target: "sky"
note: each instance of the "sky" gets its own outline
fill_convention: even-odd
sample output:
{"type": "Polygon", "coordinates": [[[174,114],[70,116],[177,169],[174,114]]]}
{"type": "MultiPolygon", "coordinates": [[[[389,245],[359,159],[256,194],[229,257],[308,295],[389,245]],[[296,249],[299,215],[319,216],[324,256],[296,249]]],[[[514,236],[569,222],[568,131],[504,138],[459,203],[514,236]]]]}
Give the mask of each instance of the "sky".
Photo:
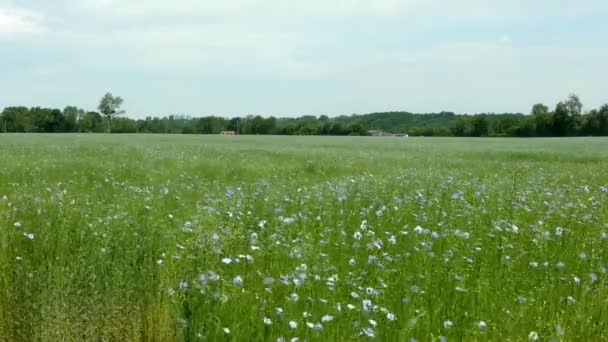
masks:
{"type": "Polygon", "coordinates": [[[236,116],[253,114],[267,116],[327,115],[332,116],[385,111],[480,113],[485,112],[529,112],[533,104],[541,102],[552,107],[571,93],[579,94],[587,111],[608,102],[608,1],[600,0],[287,0],[0,0],[0,108],[17,105],[62,108],[70,104],[94,111],[100,99],[107,91],[122,97],[128,116],[136,118],[174,114],[236,116]]]}

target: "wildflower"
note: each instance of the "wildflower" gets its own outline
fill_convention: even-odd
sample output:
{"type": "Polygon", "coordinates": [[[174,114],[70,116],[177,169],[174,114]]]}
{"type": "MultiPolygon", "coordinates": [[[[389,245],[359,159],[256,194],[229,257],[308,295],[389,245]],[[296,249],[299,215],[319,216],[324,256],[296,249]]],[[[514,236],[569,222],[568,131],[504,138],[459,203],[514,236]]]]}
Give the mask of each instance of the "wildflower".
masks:
{"type": "Polygon", "coordinates": [[[29,239],[32,240],[34,240],[35,236],[34,234],[30,233],[24,233],[23,235],[29,239]]]}
{"type": "Polygon", "coordinates": [[[372,306],[372,301],[368,299],[366,299],[362,301],[362,304],[363,310],[367,311],[371,311],[370,310],[372,306]]]}
{"type": "Polygon", "coordinates": [[[231,264],[232,263],[232,259],[228,257],[222,259],[222,263],[226,264],[227,265],[231,264]]]}
{"type": "Polygon", "coordinates": [[[390,321],[394,321],[396,320],[396,316],[392,313],[388,312],[390,313],[387,313],[386,318],[390,321]]]}
{"type": "Polygon", "coordinates": [[[534,331],[531,331],[528,336],[528,340],[531,341],[537,341],[539,340],[539,336],[538,332],[534,331]]]}
{"type": "Polygon", "coordinates": [[[20,229],[22,226],[21,222],[18,221],[14,223],[14,227],[18,229],[20,229]]]}
{"type": "Polygon", "coordinates": [[[235,286],[239,286],[239,287],[243,285],[243,280],[241,276],[237,275],[237,276],[233,278],[233,283],[235,286]]]}
{"type": "Polygon", "coordinates": [[[167,291],[168,296],[172,297],[173,296],[174,296],[176,292],[175,291],[174,289],[170,288],[167,291]]]}
{"type": "Polygon", "coordinates": [[[366,336],[371,338],[375,338],[375,333],[374,329],[370,327],[371,328],[364,328],[362,331],[362,333],[366,336]]]}
{"type": "Polygon", "coordinates": [[[231,332],[229,328],[225,327],[224,326],[223,330],[225,334],[230,334],[230,332],[231,332]]]}
{"type": "Polygon", "coordinates": [[[272,320],[270,318],[266,317],[265,318],[264,316],[263,321],[265,325],[270,325],[272,324],[272,320]]]}
{"type": "Polygon", "coordinates": [[[356,308],[355,305],[351,304],[347,304],[347,308],[352,311],[353,310],[356,308]]]}
{"type": "Polygon", "coordinates": [[[484,321],[479,321],[477,324],[477,326],[481,329],[485,329],[487,327],[487,323],[484,321]]]}
{"type": "Polygon", "coordinates": [[[598,280],[598,276],[594,273],[591,273],[590,276],[591,282],[596,282],[598,280]]]}
{"type": "Polygon", "coordinates": [[[377,322],[375,320],[371,319],[370,318],[369,322],[371,326],[375,327],[377,326],[377,322]]]}
{"type": "Polygon", "coordinates": [[[330,315],[324,315],[321,320],[323,322],[328,322],[333,321],[334,317],[330,315]]]}
{"type": "Polygon", "coordinates": [[[449,329],[453,327],[453,322],[451,320],[447,320],[443,322],[443,325],[445,329],[449,329]]]}
{"type": "Polygon", "coordinates": [[[289,327],[292,329],[297,329],[298,325],[297,322],[293,321],[290,321],[289,323],[289,327]]]}
{"type": "Polygon", "coordinates": [[[362,235],[359,231],[355,232],[353,235],[354,239],[359,240],[361,239],[362,235]]]}

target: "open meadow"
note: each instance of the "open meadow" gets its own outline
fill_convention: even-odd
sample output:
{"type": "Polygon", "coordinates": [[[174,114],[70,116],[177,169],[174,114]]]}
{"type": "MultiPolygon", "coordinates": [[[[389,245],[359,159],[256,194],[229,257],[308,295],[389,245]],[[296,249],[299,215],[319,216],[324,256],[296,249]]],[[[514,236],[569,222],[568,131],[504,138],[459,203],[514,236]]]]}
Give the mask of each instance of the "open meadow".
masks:
{"type": "Polygon", "coordinates": [[[372,341],[601,341],[608,337],[608,138],[539,139],[409,138],[150,135],[50,135],[0,134],[0,341],[372,341]]]}

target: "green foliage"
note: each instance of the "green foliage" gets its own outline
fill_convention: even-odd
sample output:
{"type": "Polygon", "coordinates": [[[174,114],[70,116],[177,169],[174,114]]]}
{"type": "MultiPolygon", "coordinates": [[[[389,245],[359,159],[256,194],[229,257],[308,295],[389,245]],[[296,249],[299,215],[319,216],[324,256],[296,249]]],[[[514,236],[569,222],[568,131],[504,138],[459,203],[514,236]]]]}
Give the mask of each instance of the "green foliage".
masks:
{"type": "Polygon", "coordinates": [[[98,109],[107,121],[107,129],[109,133],[111,133],[112,127],[111,123],[113,118],[117,115],[124,114],[124,111],[121,111],[120,108],[124,100],[120,96],[115,97],[110,93],[106,93],[101,99],[99,104],[98,109]]]}
{"type": "Polygon", "coordinates": [[[116,115],[124,113],[118,109],[122,103],[122,98],[107,94],[102,98],[99,108],[101,113],[87,112],[72,106],[67,107],[61,112],[54,109],[15,107],[5,108],[0,117],[2,128],[9,132],[100,132],[113,130],[114,133],[173,133],[196,134],[218,134],[225,130],[234,131],[242,135],[331,135],[335,136],[356,135],[367,135],[367,130],[380,130],[391,133],[403,133],[412,136],[504,137],[607,136],[606,106],[584,113],[582,104],[578,96],[572,94],[564,101],[557,104],[553,112],[549,111],[549,107],[540,103],[533,106],[530,115],[515,113],[485,113],[473,115],[465,114],[459,115],[449,112],[418,114],[402,112],[375,113],[360,115],[340,116],[331,118],[324,114],[317,117],[308,115],[295,118],[252,116],[229,118],[214,116],[196,118],[180,115],[170,115],[166,117],[148,117],[138,120],[128,118],[116,119],[116,115]]]}

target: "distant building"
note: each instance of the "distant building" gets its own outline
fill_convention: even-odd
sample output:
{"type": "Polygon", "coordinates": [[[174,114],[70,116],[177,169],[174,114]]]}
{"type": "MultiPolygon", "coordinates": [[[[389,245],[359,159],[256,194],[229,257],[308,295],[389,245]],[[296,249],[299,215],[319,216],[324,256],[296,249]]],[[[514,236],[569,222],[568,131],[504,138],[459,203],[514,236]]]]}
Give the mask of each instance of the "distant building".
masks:
{"type": "Polygon", "coordinates": [[[234,131],[223,131],[222,130],[221,135],[236,135],[236,132],[234,131]]]}
{"type": "Polygon", "coordinates": [[[368,136],[381,137],[408,137],[408,135],[406,134],[395,134],[387,132],[385,132],[381,130],[369,130],[368,132],[368,136]]]}

